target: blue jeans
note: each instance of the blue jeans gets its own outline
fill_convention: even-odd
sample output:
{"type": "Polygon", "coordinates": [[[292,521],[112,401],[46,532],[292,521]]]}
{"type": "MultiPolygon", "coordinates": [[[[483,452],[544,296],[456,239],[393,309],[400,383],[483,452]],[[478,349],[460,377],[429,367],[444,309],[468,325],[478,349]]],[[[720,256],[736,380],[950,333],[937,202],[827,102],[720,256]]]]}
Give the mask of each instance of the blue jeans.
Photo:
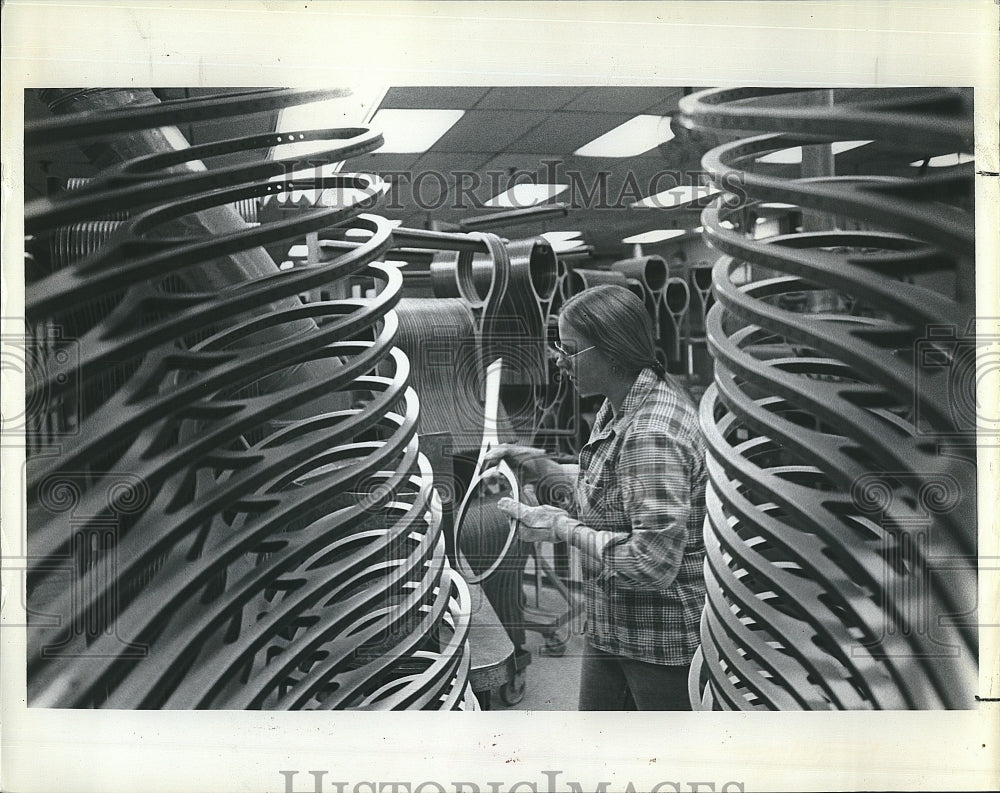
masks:
{"type": "Polygon", "coordinates": [[[677,666],[668,666],[640,661],[606,653],[586,642],[582,662],[579,701],[579,710],[691,710],[687,684],[689,665],[677,666]]]}

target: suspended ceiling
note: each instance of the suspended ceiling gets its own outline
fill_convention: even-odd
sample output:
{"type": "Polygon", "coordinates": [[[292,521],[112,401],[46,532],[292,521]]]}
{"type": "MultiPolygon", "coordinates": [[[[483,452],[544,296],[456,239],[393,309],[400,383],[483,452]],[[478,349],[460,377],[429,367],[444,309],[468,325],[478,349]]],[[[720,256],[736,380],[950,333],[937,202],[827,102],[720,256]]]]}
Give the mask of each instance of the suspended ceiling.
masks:
{"type": "Polygon", "coordinates": [[[631,251],[621,239],[655,228],[692,228],[698,224],[698,211],[633,209],[628,206],[648,194],[650,185],[665,191],[683,180],[672,173],[676,168],[696,170],[696,162],[673,162],[658,148],[626,158],[579,157],[573,151],[640,114],[666,116],[675,114],[683,88],[619,87],[419,87],[389,89],[378,109],[433,108],[465,110],[464,116],[427,151],[421,154],[371,154],[350,166],[381,173],[404,172],[411,185],[399,184],[393,192],[393,206],[384,212],[409,226],[424,227],[431,221],[446,225],[500,211],[494,207],[475,208],[473,199],[489,200],[498,184],[503,190],[520,181],[569,183],[570,188],[547,203],[569,203],[568,215],[493,229],[507,237],[520,237],[548,231],[579,231],[598,256],[617,257],[631,251]],[[441,195],[444,183],[449,193],[441,195]]]}
{"type": "MultiPolygon", "coordinates": [[[[547,203],[568,203],[567,215],[490,227],[490,231],[515,239],[552,231],[579,231],[595,257],[608,260],[632,254],[631,246],[622,239],[655,229],[691,229],[699,225],[700,209],[654,209],[629,206],[652,192],[667,190],[679,184],[699,184],[701,152],[674,139],[631,157],[583,157],[573,154],[578,148],[638,115],[675,116],[679,99],[694,88],[677,87],[567,86],[525,87],[390,87],[376,109],[447,109],[464,111],[464,115],[426,151],[413,154],[373,153],[347,161],[344,169],[389,175],[395,187],[378,211],[411,227],[428,228],[433,224],[445,228],[499,211],[496,207],[476,206],[516,182],[535,181],[569,184],[570,188],[547,203]]],[[[193,144],[275,130],[277,114],[265,114],[181,127],[193,144]]],[[[850,173],[866,158],[886,155],[868,145],[837,156],[837,173],[850,173]]],[[[224,92],[221,88],[172,88],[155,90],[161,100],[224,92]]],[[[66,171],[86,175],[86,159],[78,151],[54,153],[53,160],[66,160],[66,171]]],[[[48,115],[29,90],[26,96],[26,119],[48,115]]],[[[642,246],[646,253],[668,253],[670,241],[642,246]]],[[[27,197],[44,193],[28,174],[27,197]]],[[[798,172],[796,165],[775,165],[774,171],[798,172]]],[[[262,150],[238,156],[268,156],[262,150]]],[[[44,165],[46,175],[55,171],[44,165]]]]}

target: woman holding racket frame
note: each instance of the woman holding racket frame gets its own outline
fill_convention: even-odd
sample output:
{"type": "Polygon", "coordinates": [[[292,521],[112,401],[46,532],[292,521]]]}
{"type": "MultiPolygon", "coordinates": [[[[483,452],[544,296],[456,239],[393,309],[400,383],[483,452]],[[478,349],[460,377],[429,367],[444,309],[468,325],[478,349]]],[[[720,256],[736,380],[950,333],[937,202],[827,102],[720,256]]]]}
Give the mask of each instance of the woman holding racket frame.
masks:
{"type": "Polygon", "coordinates": [[[532,542],[566,542],[581,551],[586,614],[586,646],[582,663],[579,710],[690,710],[687,674],[699,640],[699,621],[705,598],[703,571],[706,468],[696,408],[684,389],[664,371],[655,356],[652,322],[641,300],[624,286],[602,285],[580,292],[565,303],[558,321],[557,365],[582,396],[604,395],[590,438],[581,450],[576,477],[536,448],[508,445],[493,447],[484,463],[508,462],[526,490],[522,503],[503,497],[497,507],[517,523],[520,539],[532,542]],[[572,491],[572,499],[556,497],[572,491]]]}

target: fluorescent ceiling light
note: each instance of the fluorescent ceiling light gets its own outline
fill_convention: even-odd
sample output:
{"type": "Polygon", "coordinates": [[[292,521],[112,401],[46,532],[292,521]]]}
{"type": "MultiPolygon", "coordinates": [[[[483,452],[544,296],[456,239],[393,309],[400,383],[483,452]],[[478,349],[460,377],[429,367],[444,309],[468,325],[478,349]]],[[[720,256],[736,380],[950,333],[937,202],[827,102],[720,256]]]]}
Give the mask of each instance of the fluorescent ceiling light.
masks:
{"type": "Polygon", "coordinates": [[[700,199],[705,199],[723,192],[716,187],[709,185],[698,185],[696,186],[679,186],[642,199],[630,206],[634,208],[649,208],[672,209],[679,208],[700,199]]]}
{"type": "MultiPolygon", "coordinates": [[[[758,158],[757,162],[773,164],[798,164],[802,162],[802,147],[798,146],[779,150],[758,158]]],[[[861,141],[840,141],[832,143],[832,153],[836,155],[872,143],[871,139],[861,141]]]]}
{"type": "Polygon", "coordinates": [[[800,164],[802,161],[802,147],[793,147],[772,152],[762,157],[758,158],[757,162],[771,164],[800,164]]]}
{"type": "Polygon", "coordinates": [[[634,235],[623,239],[622,242],[628,244],[650,244],[685,235],[688,231],[681,229],[668,230],[664,229],[658,229],[634,235]]]}
{"type": "Polygon", "coordinates": [[[703,233],[704,229],[704,227],[702,226],[698,226],[692,230],[693,233],[697,233],[699,234],[703,233]]]}
{"type": "Polygon", "coordinates": [[[834,142],[832,145],[832,150],[834,155],[838,154],[873,143],[873,140],[861,140],[859,141],[848,141],[834,142]]]}
{"type": "Polygon", "coordinates": [[[384,109],[377,112],[371,122],[372,129],[383,133],[384,145],[376,151],[379,153],[421,153],[426,151],[452,127],[464,114],[464,110],[432,109],[384,109]]]}
{"type": "Polygon", "coordinates": [[[795,210],[799,209],[799,205],[777,202],[765,202],[756,206],[759,208],[775,209],[790,210],[795,210]]]}
{"type": "Polygon", "coordinates": [[[552,244],[559,243],[579,238],[581,235],[581,231],[552,231],[550,232],[545,232],[540,235],[542,237],[552,244]]]}
{"type": "Polygon", "coordinates": [[[568,185],[562,184],[544,184],[522,183],[515,185],[506,191],[493,197],[484,203],[484,207],[505,208],[522,208],[537,205],[553,198],[568,189],[568,185]]]}
{"type": "Polygon", "coordinates": [[[550,243],[553,253],[565,253],[576,250],[580,250],[585,248],[584,241],[581,239],[566,239],[562,240],[558,240],[550,243]]]}
{"type": "MultiPolygon", "coordinates": [[[[966,153],[951,153],[953,154],[941,155],[930,158],[927,164],[930,167],[950,167],[963,164],[974,161],[974,156],[966,153]]],[[[910,163],[910,165],[915,167],[924,165],[924,160],[918,160],[910,163]]]]}
{"type": "Polygon", "coordinates": [[[636,156],[652,149],[664,142],[671,140],[674,136],[670,126],[670,116],[638,115],[586,144],[572,153],[577,156],[598,157],[625,157],[636,156]]]}

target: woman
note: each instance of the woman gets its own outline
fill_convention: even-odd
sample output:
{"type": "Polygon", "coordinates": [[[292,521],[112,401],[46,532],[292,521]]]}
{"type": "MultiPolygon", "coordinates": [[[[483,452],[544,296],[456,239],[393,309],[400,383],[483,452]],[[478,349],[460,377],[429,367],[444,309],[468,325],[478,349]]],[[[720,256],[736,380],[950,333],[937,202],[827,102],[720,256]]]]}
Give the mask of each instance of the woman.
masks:
{"type": "Polygon", "coordinates": [[[579,710],[690,710],[686,677],[698,642],[699,621],[704,599],[702,524],[705,516],[705,482],[704,447],[693,402],[656,360],[651,321],[641,300],[625,287],[605,285],[583,291],[565,303],[558,322],[557,366],[574,384],[581,396],[605,396],[588,441],[581,451],[573,501],[566,509],[538,502],[534,496],[551,501],[566,473],[539,450],[514,446],[497,446],[488,460],[506,459],[519,475],[529,495],[522,504],[505,497],[498,502],[499,509],[519,523],[519,536],[526,541],[567,542],[582,552],[586,614],[586,647],[582,663],[579,710]]]}

